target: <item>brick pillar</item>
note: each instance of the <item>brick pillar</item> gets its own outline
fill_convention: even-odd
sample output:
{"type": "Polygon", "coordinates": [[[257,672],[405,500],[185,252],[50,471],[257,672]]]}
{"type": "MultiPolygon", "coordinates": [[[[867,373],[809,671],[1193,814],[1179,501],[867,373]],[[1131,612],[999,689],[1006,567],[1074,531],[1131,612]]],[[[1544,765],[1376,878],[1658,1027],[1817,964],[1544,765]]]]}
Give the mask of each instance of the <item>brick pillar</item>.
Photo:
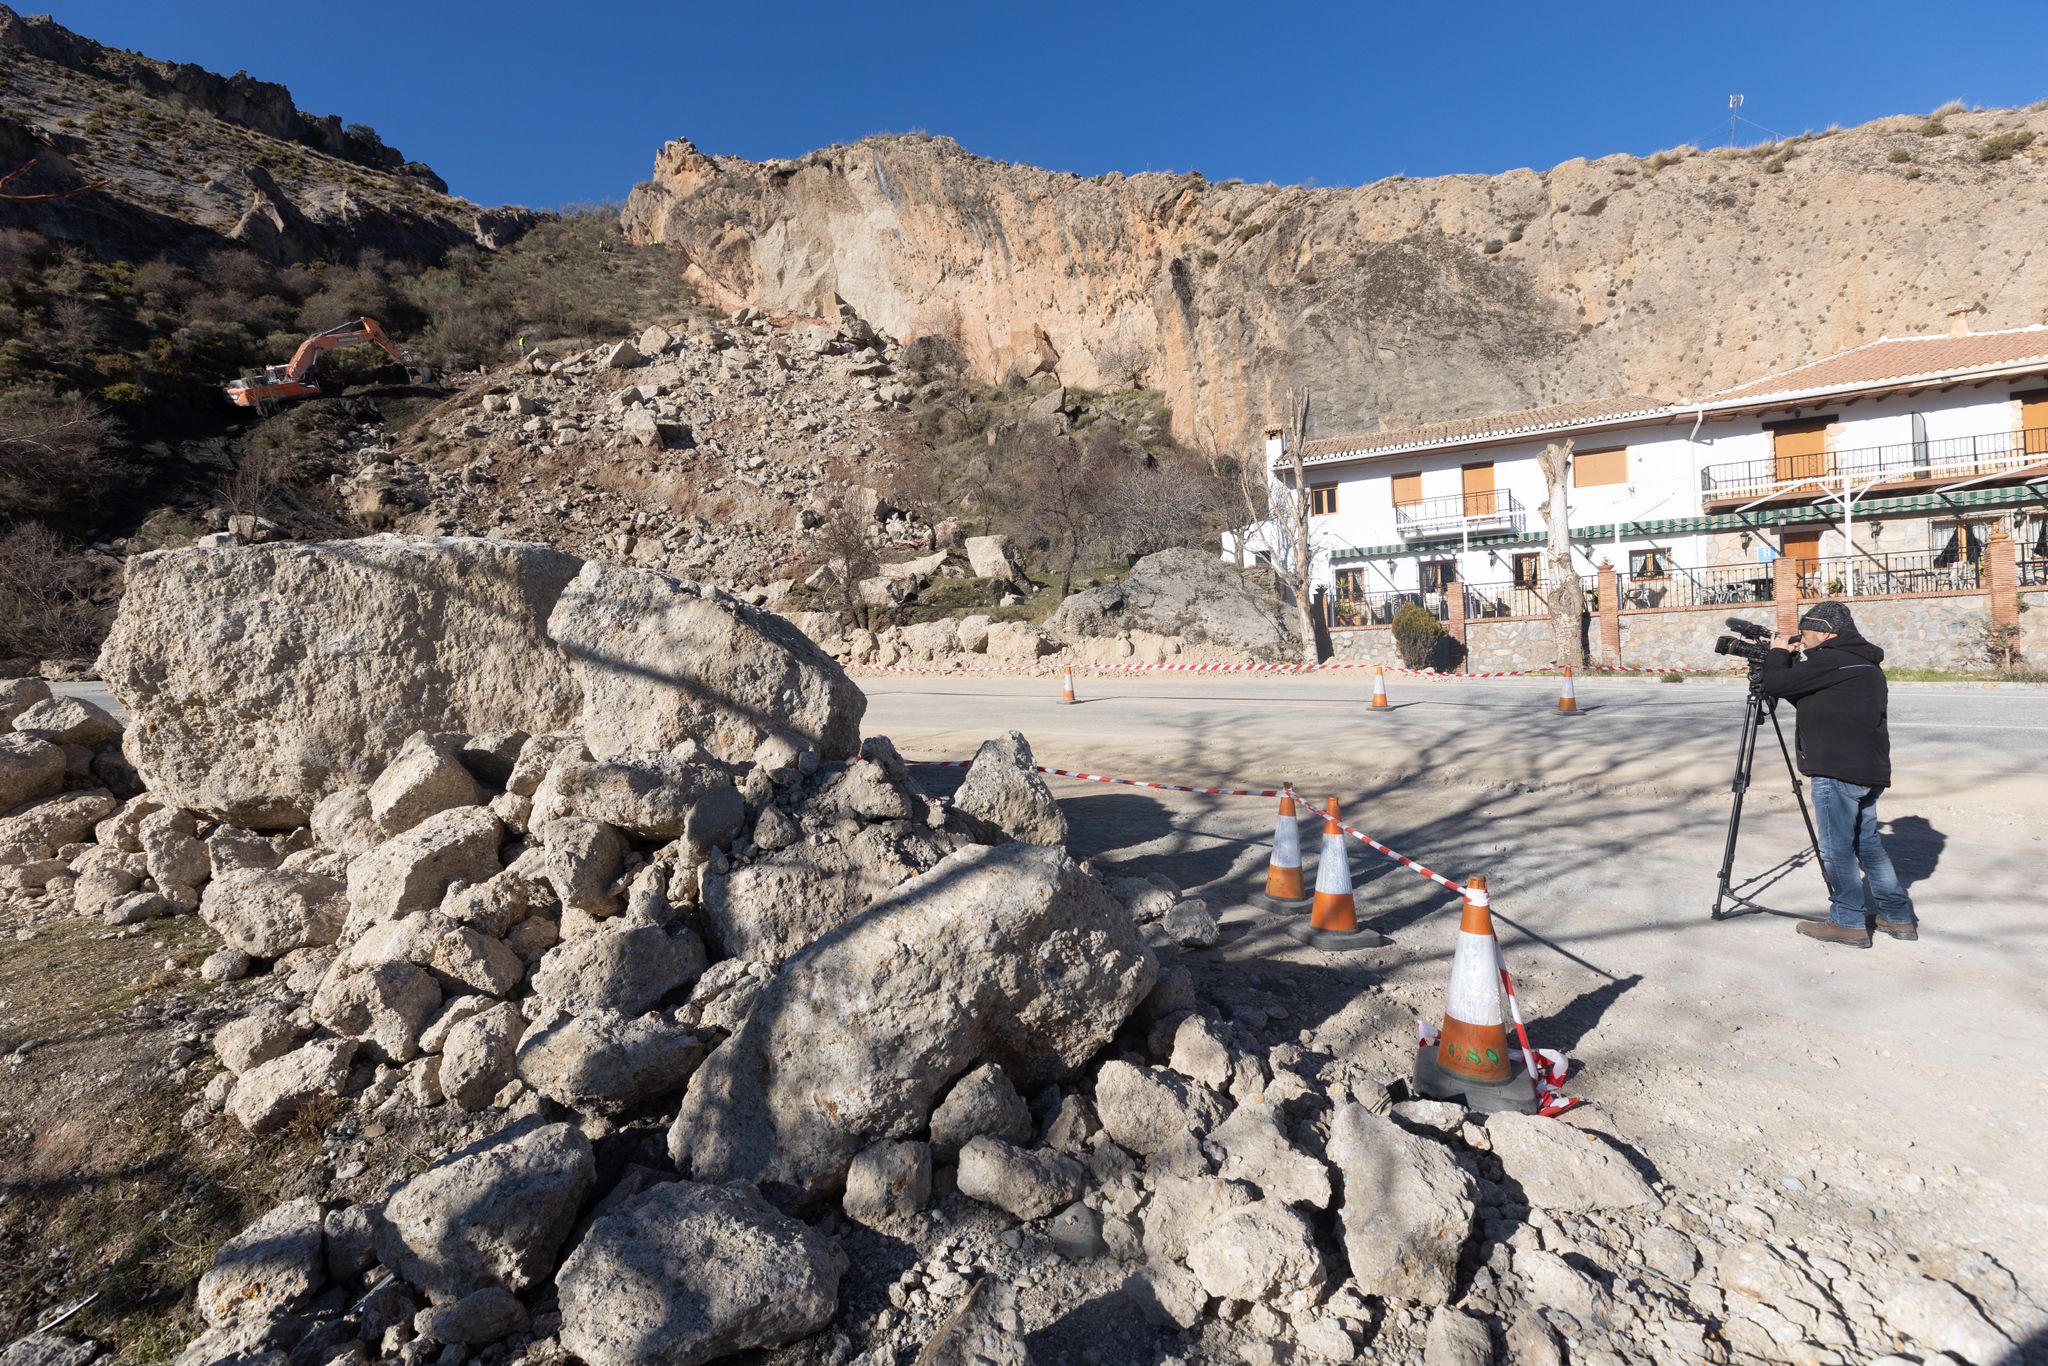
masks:
{"type": "Polygon", "coordinates": [[[1611,666],[1620,666],[1622,662],[1620,636],[1618,576],[1613,564],[1602,561],[1598,569],[1597,587],[1600,652],[1603,662],[1611,666]]]}
{"type": "Polygon", "coordinates": [[[1991,621],[1994,627],[2018,624],[2019,609],[2017,548],[2009,532],[2002,528],[1993,531],[1987,546],[1986,583],[1990,598],[1991,621]]]}
{"type": "Polygon", "coordinates": [[[1461,579],[1455,579],[1446,586],[1447,608],[1445,625],[1450,636],[1463,648],[1467,643],[1466,620],[1467,600],[1465,586],[1461,579]]]}
{"type": "Polygon", "coordinates": [[[1780,554],[1772,561],[1773,597],[1776,608],[1776,627],[1779,632],[1788,634],[1796,630],[1799,612],[1797,562],[1790,556],[1780,554]]]}

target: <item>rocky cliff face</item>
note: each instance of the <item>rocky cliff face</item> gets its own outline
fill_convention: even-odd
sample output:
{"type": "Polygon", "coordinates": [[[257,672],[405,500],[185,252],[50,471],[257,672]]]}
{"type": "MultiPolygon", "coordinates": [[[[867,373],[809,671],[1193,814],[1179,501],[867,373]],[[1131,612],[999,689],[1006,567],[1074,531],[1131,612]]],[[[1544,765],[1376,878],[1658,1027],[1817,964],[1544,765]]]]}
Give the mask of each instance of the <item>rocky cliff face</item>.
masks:
{"type": "Polygon", "coordinates": [[[41,16],[25,17],[0,4],[0,175],[33,161],[32,171],[9,188],[18,193],[55,194],[104,179],[104,189],[50,203],[0,203],[0,228],[21,227],[84,244],[113,257],[195,254],[231,241],[276,261],[350,260],[372,249],[394,259],[431,262],[459,243],[503,246],[529,227],[535,216],[523,209],[487,209],[449,196],[442,178],[355,125],[298,110],[287,88],[240,73],[228,76],[102,46],[41,16]]]}
{"type": "Polygon", "coordinates": [[[2048,290],[2039,221],[2048,157],[2048,105],[2024,110],[1895,118],[1764,147],[1569,161],[1546,172],[1388,180],[1350,190],[1211,183],[1197,175],[1077,176],[976,158],[945,138],[880,137],[778,163],[707,157],[682,139],[667,144],[624,210],[628,234],[675,249],[685,278],[708,303],[830,315],[835,293],[873,325],[900,338],[952,332],[984,376],[1054,368],[1068,384],[1108,388],[1136,381],[1167,391],[1180,439],[1242,450],[1279,414],[1289,385],[1313,387],[1319,435],[1628,391],[1686,396],[1884,335],[1942,330],[1951,307],[1974,304],[1978,328],[2042,321],[2048,290]]]}

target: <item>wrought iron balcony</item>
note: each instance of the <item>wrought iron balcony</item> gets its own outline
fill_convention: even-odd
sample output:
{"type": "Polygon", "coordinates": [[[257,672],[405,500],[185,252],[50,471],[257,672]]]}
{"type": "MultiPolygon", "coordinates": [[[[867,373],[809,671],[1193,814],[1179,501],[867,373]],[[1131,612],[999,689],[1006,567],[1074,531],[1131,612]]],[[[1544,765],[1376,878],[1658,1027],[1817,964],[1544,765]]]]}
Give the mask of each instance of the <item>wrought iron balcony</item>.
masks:
{"type": "Polygon", "coordinates": [[[2048,429],[2029,430],[1876,446],[1714,465],[1702,470],[1703,497],[1709,501],[1761,498],[1810,488],[1812,480],[1848,478],[1853,485],[1971,478],[2048,463],[2048,429]]]}
{"type": "Polygon", "coordinates": [[[1410,541],[1456,537],[1469,533],[1519,533],[1523,528],[1523,509],[1512,494],[1502,491],[1448,496],[1394,504],[1397,533],[1410,541]]]}

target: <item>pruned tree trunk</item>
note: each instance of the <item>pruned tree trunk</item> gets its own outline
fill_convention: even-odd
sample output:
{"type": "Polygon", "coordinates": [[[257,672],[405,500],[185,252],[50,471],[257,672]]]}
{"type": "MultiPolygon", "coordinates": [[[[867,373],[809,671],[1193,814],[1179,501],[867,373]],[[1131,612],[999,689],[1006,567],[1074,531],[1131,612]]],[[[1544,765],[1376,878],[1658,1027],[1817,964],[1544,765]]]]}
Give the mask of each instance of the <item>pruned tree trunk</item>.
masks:
{"type": "Polygon", "coordinates": [[[1309,390],[1289,393],[1289,419],[1284,442],[1291,476],[1285,529],[1287,555],[1292,573],[1287,585],[1294,599],[1304,663],[1315,664],[1320,660],[1313,612],[1313,583],[1314,549],[1312,533],[1312,507],[1306,484],[1304,449],[1306,443],[1309,412],[1309,390]]]}
{"type": "Polygon", "coordinates": [[[1293,602],[1304,663],[1313,664],[1320,660],[1313,611],[1314,540],[1303,450],[1308,423],[1309,399],[1307,391],[1289,391],[1289,421],[1283,433],[1285,462],[1280,469],[1269,469],[1264,459],[1240,466],[1240,487],[1248,534],[1253,527],[1265,527],[1268,563],[1280,588],[1293,602]]]}
{"type": "Polygon", "coordinates": [[[1568,475],[1573,442],[1568,439],[1547,444],[1537,459],[1546,483],[1546,576],[1549,582],[1547,601],[1557,663],[1582,669],[1587,662],[1584,644],[1584,624],[1588,615],[1587,599],[1572,562],[1568,501],[1568,475]]]}

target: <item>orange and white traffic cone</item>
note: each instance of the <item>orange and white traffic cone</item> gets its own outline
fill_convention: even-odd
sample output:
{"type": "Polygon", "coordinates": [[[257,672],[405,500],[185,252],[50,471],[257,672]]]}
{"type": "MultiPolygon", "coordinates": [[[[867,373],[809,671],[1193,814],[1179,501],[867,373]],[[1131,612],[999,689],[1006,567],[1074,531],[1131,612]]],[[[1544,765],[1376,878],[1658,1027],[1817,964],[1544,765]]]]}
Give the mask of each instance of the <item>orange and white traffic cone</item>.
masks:
{"type": "Polygon", "coordinates": [[[1068,705],[1075,704],[1077,699],[1075,693],[1073,671],[1070,663],[1065,668],[1061,703],[1068,705]]]}
{"type": "Polygon", "coordinates": [[[1502,1001],[1501,961],[1492,923],[1485,879],[1474,875],[1466,880],[1463,909],[1445,1002],[1442,1030],[1433,1047],[1426,1044],[1419,1050],[1413,1086],[1421,1095],[1462,1102],[1469,1109],[1484,1111],[1513,1110],[1533,1113],[1539,1104],[1532,1079],[1511,1066],[1502,1001]]]}
{"type": "Polygon", "coordinates": [[[1288,934],[1306,944],[1321,949],[1351,949],[1383,946],[1389,942],[1383,934],[1358,926],[1346,839],[1340,823],[1337,798],[1328,798],[1311,915],[1306,926],[1297,920],[1288,926],[1288,934]]]}
{"type": "Polygon", "coordinates": [[[1251,901],[1265,909],[1286,912],[1297,912],[1310,904],[1310,898],[1305,895],[1295,794],[1290,784],[1282,790],[1264,892],[1252,894],[1251,901]]]}
{"type": "Polygon", "coordinates": [[[1370,704],[1370,710],[1381,711],[1390,709],[1384,677],[1384,666],[1376,665],[1370,704]]]}
{"type": "Polygon", "coordinates": [[[1558,710],[1561,715],[1579,715],[1574,686],[1574,675],[1572,667],[1568,665],[1563,668],[1561,691],[1558,702],[1558,710]]]}

